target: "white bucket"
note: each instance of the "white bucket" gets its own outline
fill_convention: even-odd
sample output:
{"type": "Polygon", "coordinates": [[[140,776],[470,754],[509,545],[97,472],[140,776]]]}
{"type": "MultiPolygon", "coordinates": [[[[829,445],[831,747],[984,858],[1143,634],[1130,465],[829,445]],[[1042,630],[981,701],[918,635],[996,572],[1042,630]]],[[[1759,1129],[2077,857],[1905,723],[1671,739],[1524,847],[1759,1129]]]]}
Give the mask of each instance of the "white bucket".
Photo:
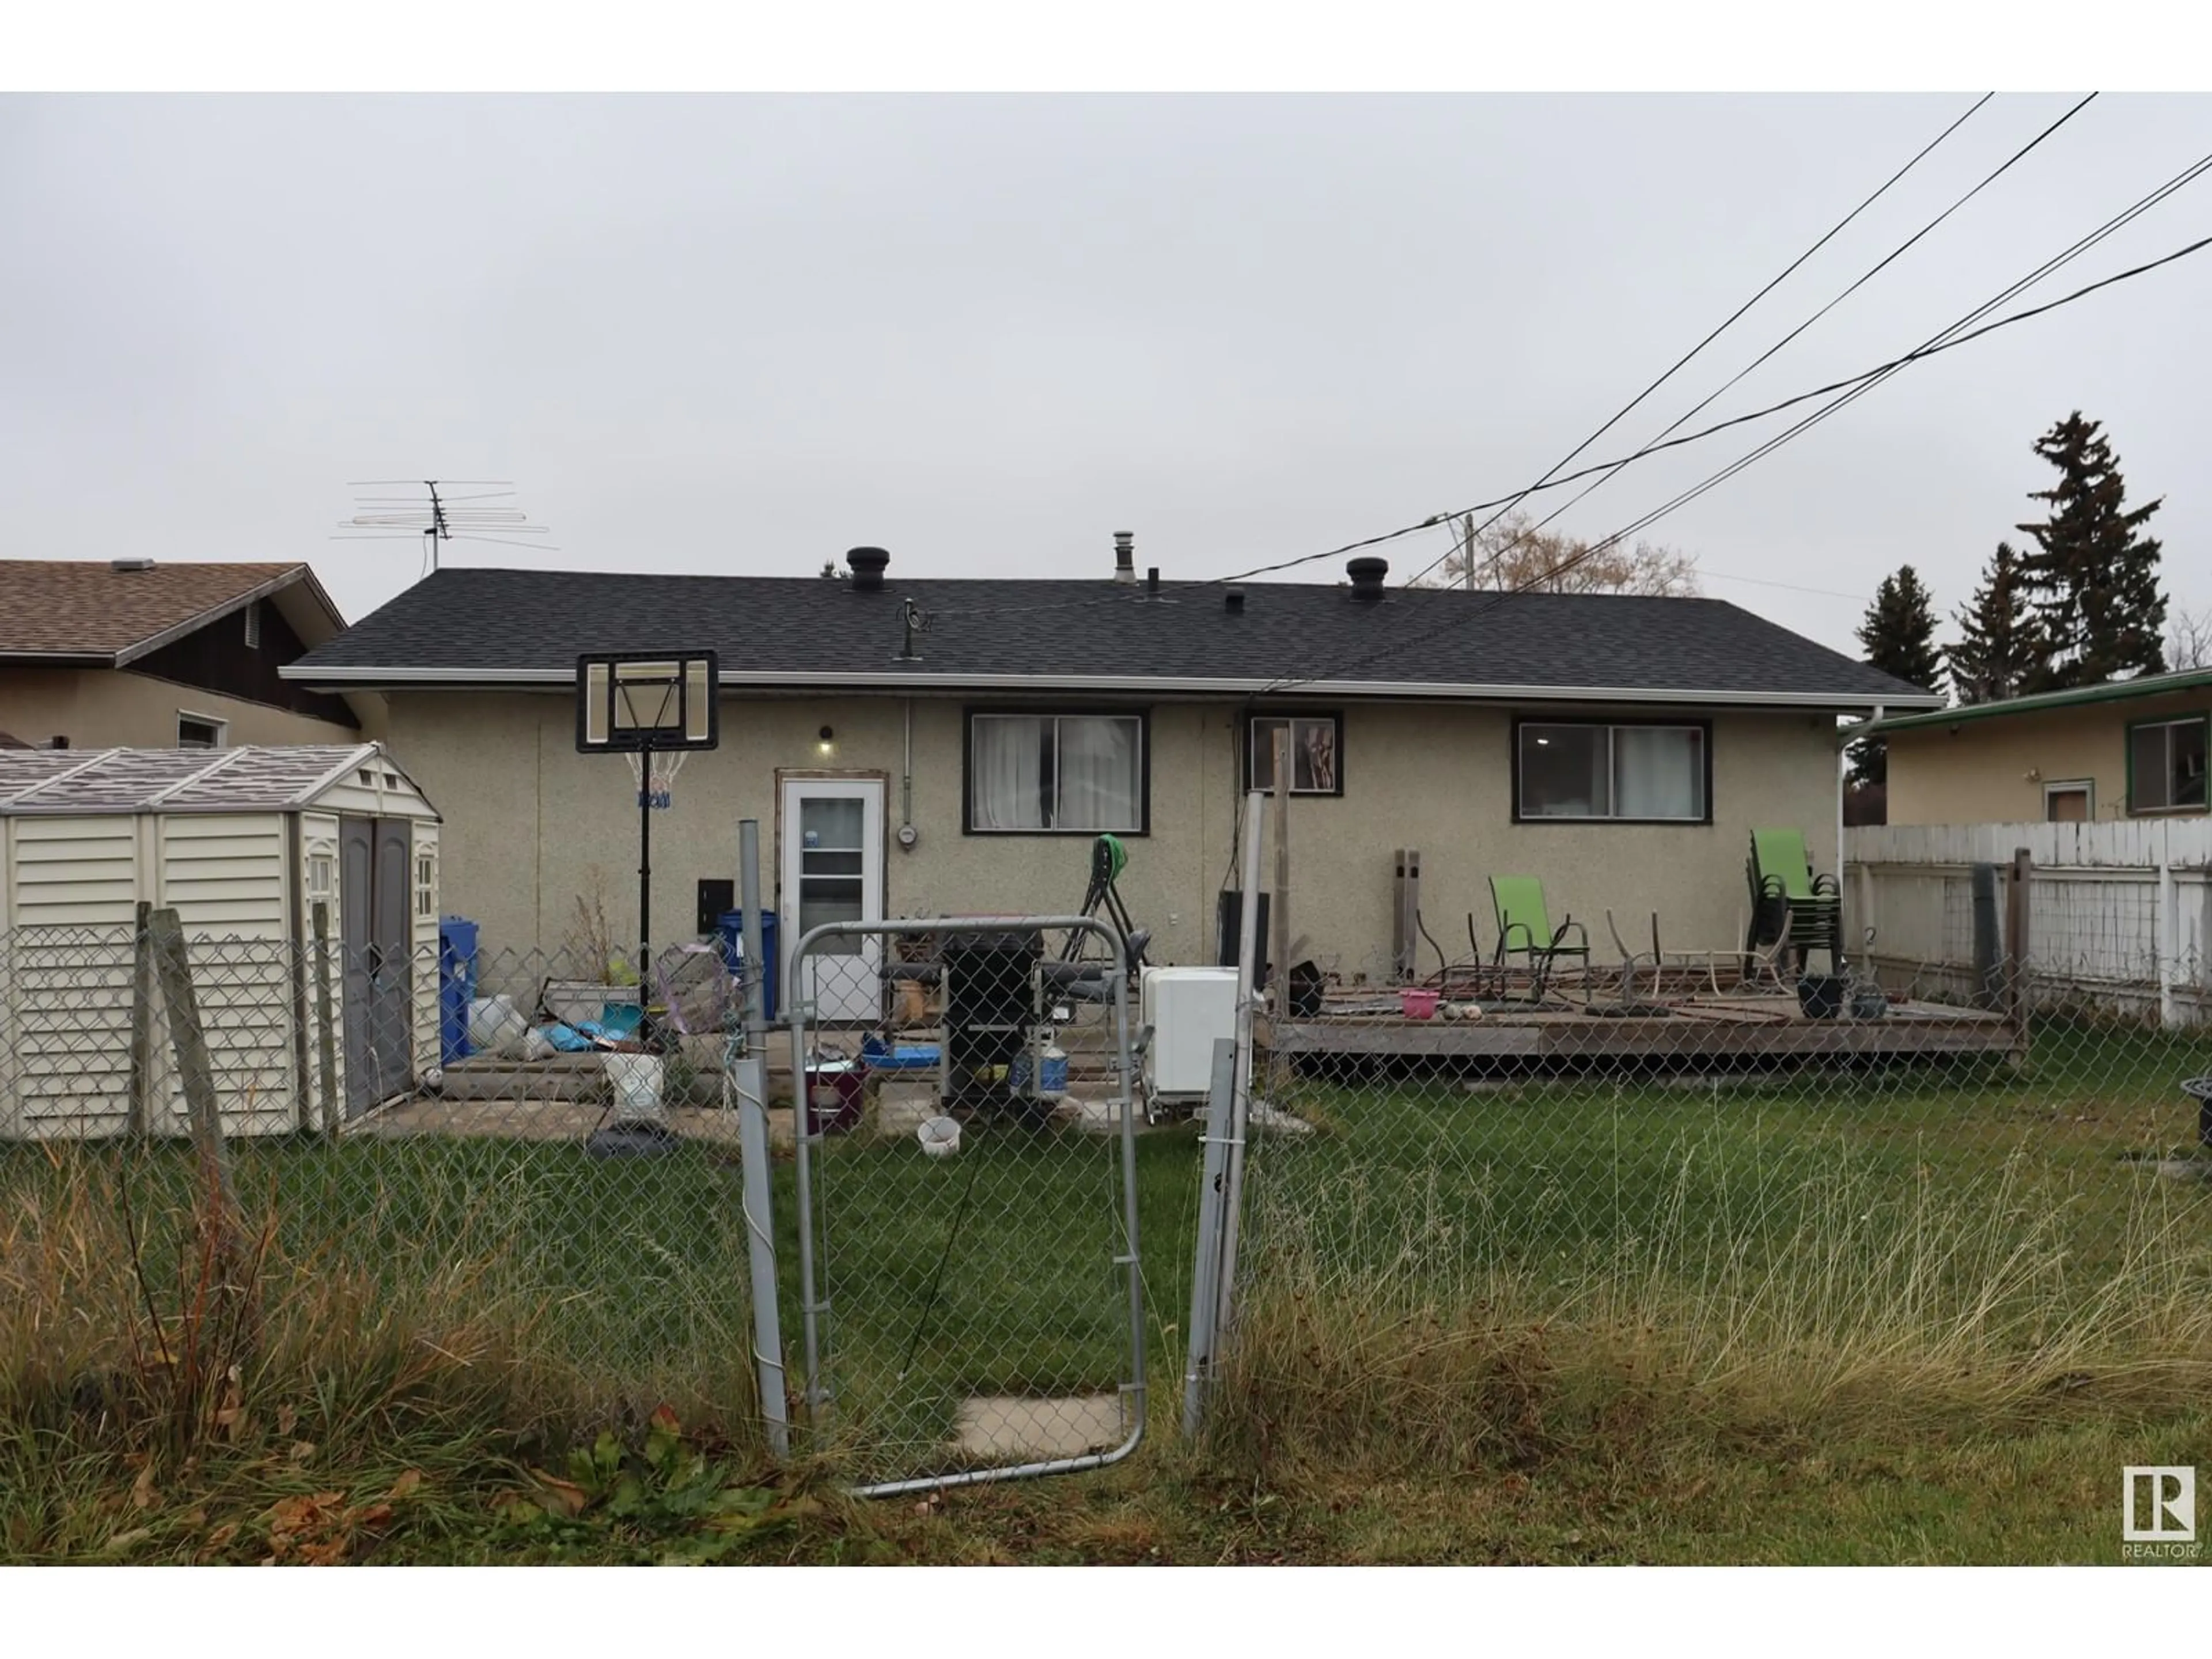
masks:
{"type": "Polygon", "coordinates": [[[957,1152],[960,1142],[960,1126],[953,1118],[939,1115],[927,1120],[917,1129],[917,1138],[925,1154],[933,1158],[949,1157],[957,1152]]]}
{"type": "Polygon", "coordinates": [[[529,1029],[512,999],[505,994],[471,1000],[468,1009],[467,1034],[472,1051],[493,1056],[507,1054],[522,1044],[525,1032],[529,1029]]]}
{"type": "Polygon", "coordinates": [[[618,1121],[658,1121],[661,1115],[663,1062],[658,1055],[609,1052],[604,1055],[605,1073],[614,1091],[614,1117],[618,1121]]]}

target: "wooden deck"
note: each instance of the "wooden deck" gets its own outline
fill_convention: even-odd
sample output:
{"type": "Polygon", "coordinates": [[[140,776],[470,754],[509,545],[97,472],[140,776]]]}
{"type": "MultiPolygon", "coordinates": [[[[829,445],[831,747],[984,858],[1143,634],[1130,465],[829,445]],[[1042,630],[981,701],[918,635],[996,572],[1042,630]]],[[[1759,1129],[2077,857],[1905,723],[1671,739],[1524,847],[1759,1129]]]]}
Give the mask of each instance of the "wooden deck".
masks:
{"type": "Polygon", "coordinates": [[[1690,1062],[1926,1057],[2025,1052],[2020,1029],[2002,1014],[1945,1005],[1893,1001],[1881,1018],[1815,1019],[1805,1018],[1793,995],[1735,994],[1669,1000],[1666,1013],[1586,1013],[1577,1000],[1546,1006],[1485,1004],[1474,1017],[1413,1018],[1377,1006],[1382,998],[1333,1000],[1316,1018],[1278,1022],[1262,1016],[1255,1023],[1255,1042],[1278,1055],[1375,1059],[1403,1058],[1560,1064],[1571,1061],[1680,1065],[1690,1062]]]}

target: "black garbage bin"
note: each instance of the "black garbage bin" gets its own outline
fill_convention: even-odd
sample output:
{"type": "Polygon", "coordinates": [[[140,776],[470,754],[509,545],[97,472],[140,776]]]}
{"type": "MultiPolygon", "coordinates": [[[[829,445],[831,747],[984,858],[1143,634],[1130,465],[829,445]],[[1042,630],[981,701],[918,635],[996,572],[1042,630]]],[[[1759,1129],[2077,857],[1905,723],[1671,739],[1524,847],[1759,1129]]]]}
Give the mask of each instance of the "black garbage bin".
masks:
{"type": "MultiPolygon", "coordinates": [[[[946,937],[942,951],[945,1011],[946,1060],[951,1093],[961,1103],[977,1104],[994,1093],[993,1067],[1011,1067],[1040,1021],[1036,970],[1043,955],[1042,935],[1033,933],[956,933],[946,937]]],[[[998,1082],[995,1093],[1003,1097],[1007,1091],[998,1082]]]]}
{"type": "Polygon", "coordinates": [[[2198,1114],[2198,1142],[2203,1147],[2212,1148],[2212,1075],[2184,1081],[2181,1086],[2185,1091],[2197,1101],[2198,1114]]]}

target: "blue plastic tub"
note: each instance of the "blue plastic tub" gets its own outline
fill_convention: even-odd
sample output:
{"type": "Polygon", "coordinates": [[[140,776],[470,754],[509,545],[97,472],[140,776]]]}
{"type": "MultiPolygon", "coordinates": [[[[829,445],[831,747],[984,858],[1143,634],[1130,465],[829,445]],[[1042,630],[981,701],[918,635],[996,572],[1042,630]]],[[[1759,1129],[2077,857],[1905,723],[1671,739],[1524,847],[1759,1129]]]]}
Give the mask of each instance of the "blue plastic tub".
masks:
{"type": "Polygon", "coordinates": [[[888,1048],[873,1036],[864,1038],[860,1058],[871,1071],[921,1071],[936,1069],[940,1063],[941,1051],[937,1044],[902,1044],[888,1048]]]}

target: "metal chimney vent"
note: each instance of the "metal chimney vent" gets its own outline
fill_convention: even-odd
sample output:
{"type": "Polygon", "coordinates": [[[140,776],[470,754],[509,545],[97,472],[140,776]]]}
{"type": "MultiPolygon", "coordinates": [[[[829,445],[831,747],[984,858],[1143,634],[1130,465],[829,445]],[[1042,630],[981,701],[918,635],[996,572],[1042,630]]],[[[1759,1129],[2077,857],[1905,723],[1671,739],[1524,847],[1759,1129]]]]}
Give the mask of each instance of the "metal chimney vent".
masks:
{"type": "Polygon", "coordinates": [[[878,547],[856,547],[848,551],[846,557],[851,570],[851,586],[854,591],[874,592],[881,590],[884,585],[884,573],[891,557],[887,550],[878,547]]]}
{"type": "Polygon", "coordinates": [[[1136,578],[1133,559],[1133,533],[1127,532],[1117,532],[1114,533],[1115,561],[1113,580],[1119,583],[1134,584],[1136,578]]]}
{"type": "Polygon", "coordinates": [[[1388,561],[1379,556],[1368,556],[1351,559],[1346,566],[1353,599],[1371,602],[1383,598],[1385,580],[1389,570],[1388,561]]]}

